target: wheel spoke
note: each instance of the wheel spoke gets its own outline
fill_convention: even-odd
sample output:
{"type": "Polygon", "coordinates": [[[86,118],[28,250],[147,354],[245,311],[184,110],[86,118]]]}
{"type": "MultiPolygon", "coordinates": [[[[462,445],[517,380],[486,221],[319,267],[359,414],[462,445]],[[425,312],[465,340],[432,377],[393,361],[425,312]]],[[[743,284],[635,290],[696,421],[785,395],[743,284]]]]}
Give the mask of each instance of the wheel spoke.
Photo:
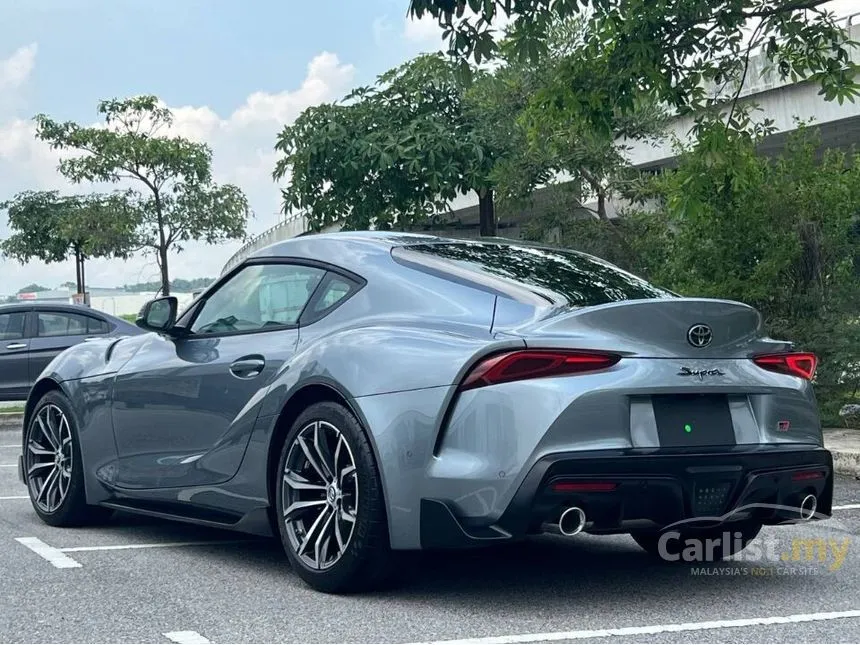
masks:
{"type": "Polygon", "coordinates": [[[56,452],[44,448],[39,445],[35,441],[31,440],[28,444],[28,451],[32,454],[40,456],[53,456],[56,452]]]}
{"type": "MultiPolygon", "coordinates": [[[[55,451],[59,449],[59,445],[55,443],[52,436],[48,430],[41,416],[41,410],[36,418],[41,432],[43,436],[49,443],[53,449],[55,451]]],[[[43,410],[47,411],[47,408],[43,410]]]]}
{"type": "Polygon", "coordinates": [[[355,523],[357,517],[352,513],[341,507],[340,513],[340,517],[344,520],[351,523],[355,523]]]}
{"type": "Polygon", "coordinates": [[[322,423],[317,423],[314,432],[314,439],[313,444],[321,465],[325,471],[327,477],[327,481],[333,481],[335,469],[334,462],[327,442],[322,429],[322,423]]]}
{"type": "Polygon", "coordinates": [[[45,496],[46,503],[50,510],[55,510],[61,502],[60,489],[61,474],[61,469],[57,468],[57,475],[53,480],[45,496]],[[51,499],[53,496],[53,504],[51,499]]]}
{"type": "Polygon", "coordinates": [[[345,543],[343,539],[342,534],[340,527],[340,518],[336,518],[334,522],[334,531],[336,540],[338,544],[339,553],[342,553],[345,547],[345,543]]]}
{"type": "Polygon", "coordinates": [[[340,463],[340,455],[342,447],[345,445],[345,441],[343,435],[339,433],[334,455],[333,461],[334,471],[337,471],[338,464],[340,463]]]}
{"type": "MultiPolygon", "coordinates": [[[[51,435],[51,441],[58,451],[62,446],[60,435],[60,428],[53,419],[53,415],[50,413],[54,406],[49,406],[46,410],[46,424],[51,435]]],[[[59,410],[61,417],[61,423],[65,416],[59,410]]]]}
{"type": "Polygon", "coordinates": [[[54,462],[44,462],[40,463],[32,464],[28,470],[28,476],[30,476],[36,471],[42,468],[51,467],[55,466],[54,462]]]}
{"type": "MultiPolygon", "coordinates": [[[[300,555],[304,554],[307,548],[315,538],[318,531],[324,524],[330,514],[330,507],[327,506],[319,515],[308,530],[298,550],[298,554],[300,555]]],[[[317,567],[319,567],[319,561],[316,561],[317,567]]]]}
{"type": "Polygon", "coordinates": [[[59,502],[61,503],[65,497],[67,493],[70,483],[70,474],[64,470],[61,469],[59,480],[59,502]]]}
{"type": "Polygon", "coordinates": [[[36,501],[40,501],[50,485],[51,485],[58,474],[58,468],[54,468],[48,475],[43,482],[40,488],[36,497],[36,501]]]}
{"type": "Polygon", "coordinates": [[[318,463],[317,460],[312,453],[313,452],[303,437],[299,435],[298,440],[307,460],[323,482],[329,482],[332,477],[327,477],[324,471],[318,463]]]}
{"type": "Polygon", "coordinates": [[[342,488],[344,479],[349,476],[355,473],[356,467],[352,464],[350,464],[341,470],[339,477],[339,484],[342,488]]]}
{"type": "MultiPolygon", "coordinates": [[[[314,507],[325,506],[327,502],[324,500],[312,500],[308,501],[298,501],[291,504],[284,512],[284,518],[288,520],[294,515],[298,513],[314,507]]],[[[320,513],[322,515],[324,511],[320,513]]]]}
{"type": "Polygon", "coordinates": [[[315,490],[326,491],[326,485],[322,484],[316,484],[309,481],[297,473],[290,471],[286,471],[283,480],[290,488],[297,490],[315,490]]]}
{"type": "Polygon", "coordinates": [[[333,512],[328,514],[328,518],[323,525],[315,542],[314,553],[315,558],[318,568],[322,568],[324,554],[327,553],[328,548],[331,538],[329,531],[332,521],[336,518],[333,512]]]}

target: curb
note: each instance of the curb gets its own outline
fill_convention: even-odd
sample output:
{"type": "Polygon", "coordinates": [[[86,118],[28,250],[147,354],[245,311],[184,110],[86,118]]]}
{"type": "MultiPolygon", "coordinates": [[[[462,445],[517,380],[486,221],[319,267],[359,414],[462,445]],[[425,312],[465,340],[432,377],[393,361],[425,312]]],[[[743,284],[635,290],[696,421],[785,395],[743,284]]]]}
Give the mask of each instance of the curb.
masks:
{"type": "Polygon", "coordinates": [[[833,458],[834,470],[837,474],[849,475],[860,478],[860,452],[854,451],[831,450],[833,458]]]}
{"type": "Polygon", "coordinates": [[[23,413],[0,413],[0,430],[21,430],[23,423],[23,413]]]}
{"type": "Polygon", "coordinates": [[[835,473],[857,477],[860,477],[860,430],[841,428],[826,428],[823,430],[824,446],[832,453],[835,473]]]}

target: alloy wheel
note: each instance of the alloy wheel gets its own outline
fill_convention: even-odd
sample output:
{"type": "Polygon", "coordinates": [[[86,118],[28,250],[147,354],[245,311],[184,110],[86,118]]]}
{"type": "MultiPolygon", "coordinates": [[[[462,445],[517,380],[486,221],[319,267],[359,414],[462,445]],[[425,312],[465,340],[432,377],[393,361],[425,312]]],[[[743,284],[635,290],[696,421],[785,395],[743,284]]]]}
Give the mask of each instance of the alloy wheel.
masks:
{"type": "Polygon", "coordinates": [[[300,430],[294,438],[287,455],[281,480],[281,497],[286,533],[294,553],[311,569],[326,569],[338,562],[345,552],[354,531],[358,506],[358,479],[353,454],[343,433],[332,424],[324,421],[313,421],[300,430]]]}
{"type": "Polygon", "coordinates": [[[42,512],[51,513],[57,510],[67,497],[71,481],[73,462],[72,435],[68,419],[63,411],[56,405],[48,404],[39,409],[31,426],[25,453],[25,460],[26,477],[31,498],[42,512]]]}

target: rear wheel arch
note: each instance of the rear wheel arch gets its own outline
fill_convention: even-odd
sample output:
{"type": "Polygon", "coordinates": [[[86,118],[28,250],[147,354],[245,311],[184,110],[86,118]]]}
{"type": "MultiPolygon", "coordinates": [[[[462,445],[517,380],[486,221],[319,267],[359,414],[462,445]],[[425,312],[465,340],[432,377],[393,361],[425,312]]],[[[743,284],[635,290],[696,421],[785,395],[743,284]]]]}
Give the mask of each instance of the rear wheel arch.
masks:
{"type": "Polygon", "coordinates": [[[23,423],[24,434],[25,433],[35,408],[44,395],[51,391],[57,391],[64,392],[58,382],[51,378],[44,378],[35,383],[28,396],[25,408],[23,423]]]}
{"type": "MultiPolygon", "coordinates": [[[[290,397],[283,405],[276,421],[269,444],[267,457],[266,480],[270,509],[275,509],[273,483],[275,471],[277,470],[282,446],[294,422],[310,406],[320,402],[330,402],[340,404],[352,413],[364,431],[373,452],[382,485],[383,502],[387,510],[387,492],[378,449],[373,435],[364,416],[356,405],[352,404],[339,388],[329,383],[316,382],[304,386],[294,393],[290,397]]],[[[272,527],[276,529],[274,513],[271,514],[272,527]]]]}

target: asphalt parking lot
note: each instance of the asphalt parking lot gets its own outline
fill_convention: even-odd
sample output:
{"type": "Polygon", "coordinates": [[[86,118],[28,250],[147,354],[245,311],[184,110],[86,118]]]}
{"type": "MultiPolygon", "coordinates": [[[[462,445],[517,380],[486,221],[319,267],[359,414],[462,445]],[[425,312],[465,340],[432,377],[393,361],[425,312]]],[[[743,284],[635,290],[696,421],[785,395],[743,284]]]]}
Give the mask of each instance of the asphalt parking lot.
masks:
{"type": "Polygon", "coordinates": [[[809,525],[765,529],[759,539],[779,545],[779,553],[790,554],[794,539],[823,538],[841,549],[839,558],[829,551],[822,562],[816,550],[810,563],[799,550],[799,560],[722,563],[720,571],[695,571],[689,566],[654,562],[627,537],[540,538],[521,545],[490,550],[426,555],[412,559],[406,581],[393,590],[362,596],[329,597],[306,588],[291,571],[276,541],[119,514],[101,528],[54,529],[39,522],[16,475],[20,433],[0,430],[0,642],[140,642],[144,643],[331,642],[412,642],[487,639],[509,643],[558,642],[858,642],[860,638],[860,480],[838,478],[834,519],[809,525]]]}

